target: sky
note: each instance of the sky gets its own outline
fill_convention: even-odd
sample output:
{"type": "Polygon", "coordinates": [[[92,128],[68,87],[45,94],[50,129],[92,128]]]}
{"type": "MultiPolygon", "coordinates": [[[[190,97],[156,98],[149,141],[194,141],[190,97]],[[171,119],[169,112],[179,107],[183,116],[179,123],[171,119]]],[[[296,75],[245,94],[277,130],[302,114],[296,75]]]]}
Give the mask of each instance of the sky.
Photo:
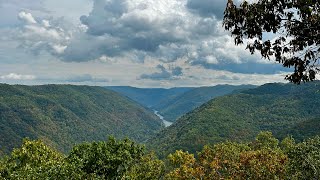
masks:
{"type": "Polygon", "coordinates": [[[0,83],[35,85],[33,84],[80,84],[100,86],[110,86],[163,87],[210,86],[220,84],[262,84],[272,82],[284,82],[284,78],[288,71],[275,62],[262,59],[259,55],[252,55],[245,49],[245,45],[236,46],[229,32],[224,31],[222,24],[223,13],[227,0],[83,0],[0,0],[0,83]]]}

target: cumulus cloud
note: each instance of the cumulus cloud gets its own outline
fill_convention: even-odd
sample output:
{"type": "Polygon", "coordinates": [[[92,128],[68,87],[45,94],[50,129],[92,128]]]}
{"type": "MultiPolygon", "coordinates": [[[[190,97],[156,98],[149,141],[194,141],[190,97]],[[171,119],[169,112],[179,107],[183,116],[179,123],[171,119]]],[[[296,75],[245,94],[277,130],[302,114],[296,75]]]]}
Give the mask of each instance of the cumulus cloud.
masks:
{"type": "Polygon", "coordinates": [[[49,21],[47,20],[42,20],[42,25],[47,28],[49,28],[51,26],[49,21]]]}
{"type": "Polygon", "coordinates": [[[88,16],[81,16],[81,21],[87,28],[87,34],[73,40],[66,50],[66,56],[65,60],[72,59],[81,61],[95,59],[103,55],[112,56],[120,56],[128,52],[140,56],[147,55],[162,59],[165,61],[173,61],[181,57],[185,56],[190,48],[205,39],[211,38],[219,35],[217,28],[221,28],[216,18],[212,17],[203,18],[196,14],[191,13],[186,6],[187,1],[174,0],[156,1],[138,0],[126,0],[122,1],[112,0],[108,1],[102,0],[95,0],[93,8],[91,12],[88,16]],[[90,51],[94,50],[94,53],[87,53],[87,56],[76,49],[88,49],[86,44],[91,44],[90,51]]]}
{"type": "Polygon", "coordinates": [[[43,8],[43,1],[45,0],[36,0],[38,1],[32,0],[0,0],[0,8],[1,16],[6,18],[0,18],[0,27],[3,26],[7,26],[12,27],[16,26],[20,24],[19,19],[25,21],[26,20],[31,22],[31,23],[35,21],[35,18],[33,18],[28,13],[31,11],[37,14],[37,16],[42,15],[46,12],[48,11],[43,8]],[[25,14],[21,13],[21,11],[25,11],[25,14]]]}
{"type": "MultiPolygon", "coordinates": [[[[82,26],[78,27],[68,26],[63,26],[63,19],[56,20],[39,18],[37,22],[31,13],[23,11],[19,13],[20,20],[25,23],[20,31],[19,39],[21,43],[20,47],[27,49],[37,55],[44,51],[53,55],[66,62],[84,62],[98,59],[102,57],[122,57],[130,59],[134,61],[143,62],[147,56],[155,59],[159,59],[164,63],[170,63],[186,57],[190,64],[195,65],[199,65],[205,68],[218,69],[229,68],[234,72],[244,72],[252,69],[250,65],[260,67],[253,73],[275,73],[269,68],[262,68],[265,64],[265,60],[261,61],[258,55],[253,56],[244,50],[246,46],[235,46],[233,40],[227,33],[223,31],[221,21],[219,14],[222,14],[225,4],[224,0],[165,0],[161,1],[151,0],[94,0],[93,6],[89,15],[84,15],[80,17],[82,26]],[[259,72],[260,68],[265,71],[259,72]]],[[[251,70],[246,73],[252,73],[251,70]]]]}
{"type": "MultiPolygon", "coordinates": [[[[246,71],[248,65],[253,64],[262,68],[266,63],[266,61],[261,61],[258,55],[252,56],[249,52],[245,51],[245,45],[241,46],[235,46],[233,40],[227,33],[223,31],[222,24],[219,14],[222,14],[225,4],[223,0],[216,1],[210,0],[197,1],[195,0],[166,0],[162,1],[136,0],[125,0],[121,1],[115,0],[95,0],[92,10],[89,15],[81,16],[80,20],[86,28],[86,32],[78,35],[72,39],[64,49],[60,56],[64,61],[76,61],[80,62],[94,60],[104,56],[109,57],[124,57],[141,62],[147,57],[151,57],[155,59],[159,59],[164,63],[168,63],[176,61],[181,58],[187,58],[190,64],[203,66],[204,68],[221,69],[225,67],[230,67],[233,72],[242,72],[246,71]],[[232,69],[232,64],[239,68],[232,69]]],[[[266,68],[262,73],[275,73],[270,68],[266,68]]],[[[253,73],[260,73],[258,70],[253,73]]]]}
{"type": "Polygon", "coordinates": [[[180,67],[169,67],[169,69],[167,69],[162,65],[158,65],[156,68],[161,72],[157,72],[149,74],[142,74],[140,77],[140,79],[144,79],[161,80],[167,80],[176,78],[183,75],[182,68],[180,67]]]}
{"type": "Polygon", "coordinates": [[[54,44],[56,45],[52,45],[53,50],[58,54],[62,54],[65,50],[67,47],[68,46],[64,46],[59,44],[54,44]]]}
{"type": "Polygon", "coordinates": [[[15,40],[21,42],[19,47],[27,50],[37,55],[43,51],[48,52],[56,56],[61,55],[67,47],[67,45],[72,36],[72,31],[63,28],[63,21],[62,19],[50,22],[50,21],[46,19],[42,19],[41,21],[37,22],[34,18],[32,14],[27,12],[21,11],[19,14],[19,18],[23,23],[22,27],[15,31],[16,35],[15,40]]]}
{"type": "Polygon", "coordinates": [[[13,73],[11,73],[9,74],[0,76],[0,79],[3,80],[33,80],[37,78],[33,75],[25,75],[13,73]]]}
{"type": "MultiPolygon", "coordinates": [[[[81,0],[59,1],[69,5],[60,11],[55,0],[38,0],[39,3],[51,4],[51,8],[55,7],[53,15],[42,16],[39,12],[45,11],[32,0],[0,0],[0,13],[10,9],[15,9],[13,17],[19,22],[5,30],[1,28],[2,19],[0,19],[0,32],[6,32],[6,36],[0,37],[0,57],[4,63],[18,60],[24,63],[26,58],[39,63],[42,59],[44,64],[48,61],[61,60],[58,67],[66,66],[60,82],[89,82],[109,80],[102,77],[104,76],[81,75],[87,67],[81,65],[96,64],[100,66],[93,66],[94,70],[84,72],[96,74],[96,69],[101,68],[99,72],[114,81],[144,83],[156,85],[160,83],[175,83],[187,85],[194,83],[200,85],[207,85],[211,82],[238,82],[245,81],[245,77],[253,77],[250,81],[254,82],[256,77],[261,76],[271,78],[273,74],[286,70],[277,64],[273,64],[261,59],[257,54],[253,56],[245,50],[245,46],[235,46],[232,38],[222,29],[222,13],[226,4],[225,0],[99,0],[93,0],[92,10],[88,13],[77,10],[77,16],[70,19],[77,19],[82,23],[78,25],[68,24],[64,18],[56,18],[59,13],[63,16],[75,3],[81,0]],[[65,78],[65,74],[81,74],[65,78]],[[69,72],[71,68],[78,72],[69,72]],[[20,1],[24,7],[19,6],[20,1]],[[154,63],[147,64],[150,60],[154,63]],[[87,14],[80,17],[79,14],[87,14]],[[201,76],[206,73],[206,77],[201,76]],[[28,3],[32,4],[29,8],[28,3]]],[[[52,75],[61,70],[52,68],[52,75]]],[[[74,9],[79,9],[80,5],[76,4],[74,9]]],[[[10,70],[5,73],[22,71],[10,70]]],[[[42,74],[30,70],[31,73],[42,74]]],[[[167,87],[171,84],[162,84],[167,87]]],[[[43,71],[46,67],[39,70],[43,71]]]]}
{"type": "Polygon", "coordinates": [[[120,1],[113,0],[109,1],[101,0],[95,0],[93,9],[88,16],[82,16],[80,19],[83,24],[87,26],[87,35],[83,35],[78,39],[74,39],[68,47],[67,46],[65,60],[72,59],[82,61],[95,59],[103,55],[112,56],[120,56],[126,53],[131,52],[135,54],[142,54],[146,53],[154,55],[161,45],[166,46],[167,44],[185,41],[189,33],[186,29],[188,25],[184,19],[188,19],[186,10],[180,10],[180,8],[185,9],[180,1],[173,0],[159,1],[147,1],[143,0],[137,1],[130,0],[120,1]],[[92,45],[90,50],[94,50],[95,53],[90,53],[86,56],[79,52],[77,49],[81,48],[86,42],[92,45]],[[78,41],[85,42],[79,44],[78,41]],[[95,43],[91,43],[94,39],[95,43]]]}
{"type": "Polygon", "coordinates": [[[37,23],[35,19],[34,18],[31,13],[27,13],[23,11],[19,13],[18,16],[20,19],[28,23],[33,24],[37,23]]]}

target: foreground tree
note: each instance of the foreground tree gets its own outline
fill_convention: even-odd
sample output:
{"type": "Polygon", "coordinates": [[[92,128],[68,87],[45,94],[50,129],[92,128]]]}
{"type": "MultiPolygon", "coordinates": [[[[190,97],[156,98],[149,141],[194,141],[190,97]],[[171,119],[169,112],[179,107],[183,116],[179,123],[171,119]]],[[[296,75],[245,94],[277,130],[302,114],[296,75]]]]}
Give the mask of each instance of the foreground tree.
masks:
{"type": "Polygon", "coordinates": [[[52,149],[39,140],[35,141],[31,141],[25,138],[21,147],[13,150],[10,156],[0,161],[0,179],[23,179],[27,180],[36,179],[81,179],[82,173],[76,166],[67,162],[64,155],[52,149]]]}
{"type": "Polygon", "coordinates": [[[177,152],[168,156],[171,167],[171,171],[165,176],[169,179],[203,179],[207,180],[232,179],[259,179],[263,180],[278,179],[286,179],[286,169],[288,162],[287,155],[280,149],[278,140],[274,138],[270,132],[263,132],[259,134],[254,142],[248,144],[231,142],[221,143],[211,146],[205,146],[203,150],[198,155],[198,159],[194,158],[194,155],[186,152],[176,151],[177,152]]]}
{"type": "Polygon", "coordinates": [[[160,179],[164,173],[164,163],[153,154],[146,154],[144,150],[144,146],[139,145],[128,139],[121,140],[117,140],[112,137],[110,137],[108,141],[88,143],[79,144],[74,147],[68,156],[66,156],[54,150],[39,140],[35,141],[25,140],[24,141],[21,147],[16,149],[7,157],[0,159],[0,179],[10,179],[14,180],[19,179],[27,180],[42,179],[71,179],[75,180],[86,179],[123,179],[142,180],[146,179],[150,180],[155,179],[160,179]]]}
{"type": "Polygon", "coordinates": [[[283,141],[287,141],[285,146],[287,147],[285,149],[287,156],[288,154],[289,162],[287,169],[288,173],[288,179],[320,179],[320,136],[315,137],[296,144],[293,139],[286,139],[283,141]]]}
{"type": "Polygon", "coordinates": [[[114,137],[110,137],[108,141],[104,142],[83,143],[74,147],[71,151],[68,157],[68,161],[73,164],[77,164],[79,169],[85,173],[85,177],[91,179],[89,178],[113,179],[124,179],[126,173],[130,171],[133,166],[141,161],[144,154],[144,147],[135,143],[129,139],[125,139],[121,141],[117,141],[114,137]]]}
{"type": "Polygon", "coordinates": [[[162,179],[162,178],[164,175],[165,166],[163,161],[159,160],[156,155],[153,152],[149,154],[146,154],[142,157],[140,161],[135,163],[125,175],[123,179],[134,180],[157,180],[162,179]]]}
{"type": "Polygon", "coordinates": [[[238,7],[234,4],[232,0],[228,0],[223,23],[226,30],[230,31],[235,40],[235,45],[244,44],[244,39],[253,40],[247,45],[247,49],[253,54],[257,51],[261,53],[262,57],[268,59],[273,58],[285,67],[294,67],[294,72],[285,78],[291,82],[297,83],[315,80],[317,72],[319,74],[320,42],[320,0],[257,0],[252,3],[245,1],[238,7]],[[267,39],[263,36],[267,33],[272,33],[277,37],[273,39],[267,39]]]}
{"type": "Polygon", "coordinates": [[[306,179],[320,179],[320,136],[296,144],[293,138],[286,138],[279,144],[278,140],[274,138],[271,132],[261,132],[254,141],[247,143],[228,142],[205,146],[202,151],[198,153],[197,157],[193,154],[179,150],[174,153],[169,155],[166,161],[158,160],[154,153],[145,154],[144,147],[127,139],[121,140],[117,140],[111,137],[108,141],[100,142],[86,143],[74,146],[70,154],[66,156],[50,148],[40,141],[35,141],[25,140],[20,148],[15,149],[8,157],[0,159],[0,179],[24,180],[45,179],[90,179],[94,180],[98,179],[145,180],[170,179],[201,179],[205,180],[236,179],[259,179],[263,180],[278,179],[291,179],[295,180],[306,179]]]}

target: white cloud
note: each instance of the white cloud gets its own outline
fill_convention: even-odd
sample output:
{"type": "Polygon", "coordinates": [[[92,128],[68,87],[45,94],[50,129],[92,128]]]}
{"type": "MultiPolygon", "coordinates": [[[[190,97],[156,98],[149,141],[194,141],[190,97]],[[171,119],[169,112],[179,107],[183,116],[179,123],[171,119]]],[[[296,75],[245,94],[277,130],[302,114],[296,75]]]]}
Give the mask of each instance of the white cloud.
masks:
{"type": "Polygon", "coordinates": [[[19,13],[18,16],[19,18],[27,23],[33,24],[37,23],[35,19],[34,18],[31,13],[28,13],[23,11],[19,13]]]}
{"type": "Polygon", "coordinates": [[[62,54],[67,47],[68,46],[62,46],[64,45],[55,44],[57,45],[52,45],[52,47],[55,51],[57,54],[62,54]]]}
{"type": "MultiPolygon", "coordinates": [[[[213,0],[172,0],[80,0],[40,0],[36,2],[32,0],[0,0],[0,12],[10,16],[4,20],[0,18],[0,33],[5,35],[0,38],[0,72],[9,75],[15,72],[19,75],[26,74],[35,74],[36,78],[26,82],[31,83],[68,83],[67,78],[72,79],[84,84],[104,85],[108,84],[112,85],[155,86],[200,86],[224,83],[237,84],[261,84],[265,82],[282,81],[284,76],[278,74],[280,65],[268,64],[258,56],[253,56],[245,50],[245,46],[235,46],[232,38],[223,29],[219,9],[208,10],[213,0]],[[13,21],[10,17],[14,17],[18,23],[9,23],[4,21],[13,21]],[[156,68],[160,64],[165,68],[156,68]],[[93,1],[94,6],[90,7],[93,1]]],[[[218,0],[216,7],[224,7],[222,0],[218,0]]]]}
{"type": "Polygon", "coordinates": [[[31,37],[36,37],[34,38],[40,39],[45,38],[49,40],[59,40],[63,39],[62,37],[64,36],[63,32],[59,32],[59,30],[57,29],[51,29],[37,25],[26,25],[25,27],[25,31],[23,34],[24,37],[31,39],[31,37]]]}
{"type": "Polygon", "coordinates": [[[207,62],[207,63],[212,64],[218,64],[219,63],[216,57],[212,55],[210,55],[205,58],[207,62]]]}
{"type": "Polygon", "coordinates": [[[11,74],[5,75],[0,76],[0,79],[5,80],[33,80],[37,78],[33,75],[25,75],[13,73],[9,73],[11,74]]]}
{"type": "MultiPolygon", "coordinates": [[[[97,59],[103,56],[114,57],[139,57],[135,59],[140,62],[144,61],[146,57],[150,57],[154,59],[160,59],[165,63],[177,61],[180,58],[185,58],[194,65],[202,65],[206,68],[217,68],[214,66],[208,66],[207,64],[228,65],[237,64],[239,67],[242,63],[246,66],[251,63],[256,64],[262,64],[266,61],[261,61],[258,55],[253,56],[247,51],[245,51],[245,45],[235,46],[234,41],[223,29],[221,19],[216,18],[216,16],[208,16],[201,13],[194,13],[193,7],[200,11],[205,11],[209,8],[208,5],[212,3],[212,0],[207,0],[202,3],[198,3],[192,0],[167,0],[163,1],[149,0],[125,0],[121,1],[115,0],[95,0],[93,8],[89,15],[81,16],[81,21],[87,28],[86,34],[79,35],[74,37],[61,56],[64,61],[77,61],[82,62],[97,59]]],[[[219,7],[225,6],[224,2],[218,1],[219,7]]],[[[209,13],[216,13],[219,11],[211,11],[209,13]]],[[[238,68],[233,70],[237,72],[238,68]]]]}
{"type": "MultiPolygon", "coordinates": [[[[41,23],[26,24],[22,30],[21,37],[22,47],[29,49],[37,54],[42,51],[46,50],[64,61],[69,62],[75,61],[80,62],[95,60],[105,56],[110,58],[115,57],[126,57],[139,62],[143,62],[147,56],[156,59],[161,59],[164,63],[173,62],[180,58],[186,58],[195,65],[202,65],[206,68],[217,68],[211,64],[219,65],[228,64],[228,65],[235,64],[239,65],[252,63],[257,64],[263,64],[258,55],[252,56],[249,52],[245,51],[245,45],[241,46],[235,46],[233,39],[222,30],[222,22],[214,16],[202,16],[204,13],[194,13],[193,8],[198,8],[199,11],[205,10],[212,0],[207,0],[202,3],[197,3],[192,0],[167,0],[163,1],[149,0],[125,0],[121,1],[115,0],[94,0],[94,4],[92,10],[89,15],[81,16],[80,20],[84,24],[77,27],[61,26],[57,20],[55,24],[46,19],[42,19],[41,23]]],[[[223,3],[219,1],[219,7],[223,3]]],[[[213,11],[209,13],[218,13],[213,11]]],[[[237,72],[238,68],[233,70],[237,72]]],[[[32,17],[31,13],[28,14],[32,17]]]]}
{"type": "MultiPolygon", "coordinates": [[[[28,23],[29,21],[25,22],[19,29],[15,31],[16,35],[12,40],[19,41],[20,45],[19,47],[31,52],[36,55],[42,54],[42,52],[46,53],[50,53],[57,56],[63,54],[73,34],[72,26],[67,29],[63,29],[64,25],[63,19],[59,20],[52,19],[50,20],[46,19],[42,19],[39,23],[35,21],[32,23],[28,23]]],[[[32,13],[28,13],[28,17],[32,17],[32,13]]],[[[26,13],[22,12],[19,14],[23,15],[26,13]]]]}
{"type": "Polygon", "coordinates": [[[161,80],[170,80],[179,78],[183,75],[182,68],[180,67],[174,67],[172,66],[166,67],[162,65],[158,65],[157,64],[156,69],[161,72],[156,72],[149,74],[143,74],[137,79],[144,79],[161,80]]]}
{"type": "Polygon", "coordinates": [[[49,28],[51,26],[49,21],[47,20],[42,20],[42,25],[47,28],[49,28]]]}

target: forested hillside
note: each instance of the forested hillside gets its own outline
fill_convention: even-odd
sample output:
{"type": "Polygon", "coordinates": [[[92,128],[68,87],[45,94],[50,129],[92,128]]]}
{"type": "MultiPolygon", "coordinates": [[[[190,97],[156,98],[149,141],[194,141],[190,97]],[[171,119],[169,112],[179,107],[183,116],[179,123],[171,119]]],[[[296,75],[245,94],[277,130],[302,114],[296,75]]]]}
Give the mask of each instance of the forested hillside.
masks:
{"type": "Polygon", "coordinates": [[[239,91],[256,87],[257,86],[251,85],[242,85],[238,86],[228,85],[216,85],[218,86],[206,87],[183,87],[166,89],[162,88],[139,88],[124,86],[110,86],[106,88],[117,92],[128,97],[137,102],[148,108],[156,110],[167,120],[173,122],[178,118],[186,113],[203,104],[216,97],[222,96],[231,93],[235,91],[239,91]]]}
{"type": "Polygon", "coordinates": [[[21,144],[23,138],[28,137],[32,139],[41,139],[50,145],[61,151],[67,151],[76,143],[87,141],[105,140],[110,134],[120,138],[129,137],[138,142],[142,142],[148,139],[149,136],[154,134],[164,126],[159,118],[150,111],[135,102],[112,91],[99,87],[63,85],[28,86],[0,84],[0,151],[9,152],[12,148],[21,144]]]}
{"type": "Polygon", "coordinates": [[[106,88],[114,91],[126,96],[139,103],[145,106],[150,108],[156,105],[160,102],[164,100],[178,95],[193,89],[193,88],[184,87],[180,88],[173,88],[169,89],[161,88],[139,88],[127,86],[108,86],[104,88],[106,88]]]}
{"type": "Polygon", "coordinates": [[[162,101],[153,107],[154,109],[158,110],[161,115],[163,115],[165,119],[172,122],[176,121],[179,117],[201,105],[205,103],[214,98],[228,94],[229,94],[235,91],[239,91],[256,87],[257,86],[251,85],[242,85],[238,86],[228,85],[216,85],[218,86],[206,87],[201,87],[192,89],[184,93],[176,95],[177,96],[170,97],[162,101]]]}
{"type": "Polygon", "coordinates": [[[277,138],[283,138],[291,134],[295,139],[300,140],[319,134],[320,134],[320,82],[313,82],[301,85],[283,84],[267,84],[257,88],[244,91],[240,93],[220,97],[210,101],[179,119],[176,123],[160,132],[157,136],[148,141],[148,145],[162,156],[172,152],[177,149],[187,150],[193,152],[201,150],[202,146],[209,143],[212,144],[228,140],[245,142],[253,139],[255,135],[262,130],[267,130],[272,131],[277,138]]]}
{"type": "Polygon", "coordinates": [[[81,180],[85,179],[98,180],[104,179],[139,180],[184,180],[195,179],[200,180],[243,179],[263,180],[282,179],[290,180],[311,179],[319,179],[320,164],[319,160],[320,136],[297,143],[291,138],[286,138],[280,142],[269,132],[260,132],[253,141],[246,143],[225,142],[213,145],[204,146],[202,150],[197,155],[179,150],[174,153],[169,155],[166,159],[159,159],[152,153],[145,151],[144,146],[135,143],[128,139],[120,140],[110,137],[107,141],[84,143],[74,146],[70,152],[66,154],[62,154],[56,151],[41,141],[35,141],[25,140],[20,148],[15,149],[7,158],[0,158],[0,179],[66,179],[81,180]]]}

